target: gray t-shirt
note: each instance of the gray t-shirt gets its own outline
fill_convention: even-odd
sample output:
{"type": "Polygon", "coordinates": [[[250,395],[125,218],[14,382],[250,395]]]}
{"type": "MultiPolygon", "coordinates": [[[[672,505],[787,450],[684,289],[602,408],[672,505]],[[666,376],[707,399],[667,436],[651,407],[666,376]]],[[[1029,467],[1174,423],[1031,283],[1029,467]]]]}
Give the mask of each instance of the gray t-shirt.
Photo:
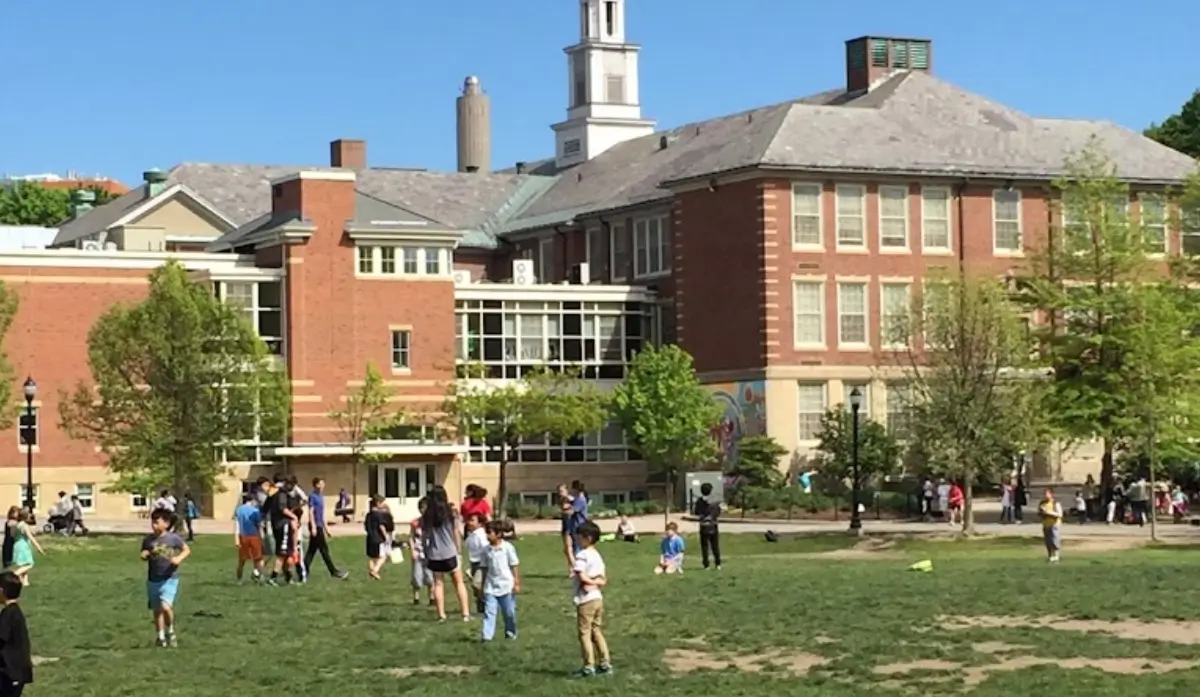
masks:
{"type": "Polygon", "coordinates": [[[422,524],[422,535],[425,547],[424,551],[426,560],[443,561],[457,558],[459,554],[455,541],[455,535],[457,528],[457,521],[450,517],[441,527],[429,528],[422,524]]]}

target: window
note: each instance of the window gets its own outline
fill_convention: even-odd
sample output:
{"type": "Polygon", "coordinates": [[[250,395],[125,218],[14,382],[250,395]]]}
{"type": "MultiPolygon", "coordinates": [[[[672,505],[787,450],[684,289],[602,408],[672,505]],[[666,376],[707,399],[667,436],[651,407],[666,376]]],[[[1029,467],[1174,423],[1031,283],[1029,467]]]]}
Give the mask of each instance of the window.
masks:
{"type": "Polygon", "coordinates": [[[611,509],[627,503],[629,498],[628,492],[602,492],[600,495],[601,506],[606,509],[611,509]]]}
{"type": "Polygon", "coordinates": [[[538,240],[538,246],[537,267],[535,273],[539,283],[544,282],[549,282],[553,280],[554,262],[554,240],[549,238],[538,240]]]}
{"type": "Polygon", "coordinates": [[[424,266],[426,275],[442,275],[442,265],[439,250],[435,248],[433,249],[426,248],[422,250],[424,255],[424,266]]]}
{"type": "MultiPolygon", "coordinates": [[[[34,483],[32,493],[32,507],[35,512],[40,509],[40,485],[34,483]]],[[[20,505],[25,506],[30,499],[28,495],[28,490],[26,484],[21,484],[19,488],[19,497],[20,505]]]]}
{"type": "Polygon", "coordinates": [[[792,212],[793,216],[793,246],[818,247],[822,246],[822,224],[821,197],[822,189],[820,184],[793,184],[792,212]]]}
{"type": "Polygon", "coordinates": [[[24,406],[20,406],[17,421],[18,429],[18,445],[22,450],[28,446],[38,447],[40,431],[39,419],[40,407],[34,407],[30,410],[24,406]]]}
{"type": "Polygon", "coordinates": [[[793,287],[794,333],[794,344],[799,345],[824,346],[824,283],[819,281],[795,281],[793,287]]]}
{"type": "Polygon", "coordinates": [[[922,245],[924,250],[941,251],[947,251],[951,250],[950,201],[950,189],[942,187],[924,187],[922,191],[922,245]]]}
{"type": "Polygon", "coordinates": [[[391,330],[391,361],[393,370],[407,370],[411,369],[411,330],[391,330]]]}
{"type": "Polygon", "coordinates": [[[130,494],[129,498],[130,502],[130,506],[132,510],[146,510],[149,506],[149,497],[145,494],[130,494]]]}
{"type": "Polygon", "coordinates": [[[821,420],[826,410],[826,385],[822,383],[799,383],[798,388],[798,441],[817,441],[821,428],[821,420]]]}
{"type": "Polygon", "coordinates": [[[860,424],[864,421],[870,418],[871,410],[871,395],[870,384],[866,382],[843,382],[843,396],[842,403],[847,412],[851,411],[851,400],[850,398],[852,390],[857,389],[861,396],[860,411],[859,409],[860,424]]]}
{"type": "Polygon", "coordinates": [[[606,34],[611,37],[616,33],[616,2],[612,0],[605,1],[605,18],[606,34]]]}
{"type": "Polygon", "coordinates": [[[1017,190],[994,190],[993,197],[993,240],[995,252],[1018,253],[1022,250],[1022,233],[1020,209],[1021,205],[1021,195],[1017,190]]]}
{"type": "Polygon", "coordinates": [[[609,230],[610,244],[610,269],[612,282],[620,282],[626,280],[629,261],[628,256],[628,240],[626,234],[625,225],[611,225],[609,230]]]}
{"type": "Polygon", "coordinates": [[[837,225],[837,247],[865,248],[865,191],[862,186],[852,185],[840,185],[836,187],[837,225]]]}
{"type": "MultiPolygon", "coordinates": [[[[510,452],[511,461],[526,463],[561,463],[565,462],[588,463],[626,462],[638,459],[627,446],[619,423],[609,423],[603,430],[564,440],[556,440],[545,437],[534,437],[523,439],[520,445],[510,452]]],[[[474,461],[498,462],[500,454],[499,446],[472,441],[468,447],[474,461]]]]}
{"type": "Polygon", "coordinates": [[[90,512],[94,511],[95,504],[94,493],[95,489],[94,484],[88,483],[77,483],[75,486],[75,495],[78,499],[81,507],[84,512],[90,512]]]}
{"type": "Polygon", "coordinates": [[[864,345],[868,344],[867,333],[867,283],[838,283],[837,289],[838,297],[839,345],[864,345]]]}
{"type": "Polygon", "coordinates": [[[284,347],[283,289],[281,281],[241,282],[226,281],[217,283],[216,293],[226,304],[243,312],[273,355],[282,356],[284,347]]]}
{"type": "Polygon", "coordinates": [[[891,383],[886,386],[886,408],[887,430],[893,437],[902,440],[910,433],[912,421],[912,392],[908,385],[901,383],[891,383]]]}
{"type": "Polygon", "coordinates": [[[590,228],[585,233],[586,241],[586,260],[589,265],[589,278],[583,280],[602,284],[607,277],[607,250],[605,246],[606,240],[600,229],[590,228]]]}
{"type": "Polygon", "coordinates": [[[660,275],[668,272],[671,266],[670,249],[665,217],[656,217],[636,221],[634,228],[635,278],[641,278],[660,275]]]}
{"type": "Polygon", "coordinates": [[[908,191],[906,187],[890,186],[879,187],[880,243],[881,249],[906,249],[908,245],[907,227],[908,217],[908,191]]]}
{"type": "Polygon", "coordinates": [[[395,248],[390,246],[380,247],[380,272],[384,274],[396,274],[396,269],[395,248]]]}
{"type": "Polygon", "coordinates": [[[881,292],[880,341],[885,346],[902,347],[907,345],[910,328],[911,287],[909,283],[886,283],[881,283],[881,292]]]}
{"type": "Polygon", "coordinates": [[[367,246],[361,246],[357,248],[358,268],[359,273],[368,274],[374,273],[374,253],[375,247],[367,246]]]}
{"type": "Polygon", "coordinates": [[[419,252],[418,248],[406,247],[402,249],[403,264],[402,269],[404,274],[414,275],[418,273],[419,269],[419,252]]]}
{"type": "Polygon", "coordinates": [[[605,101],[610,104],[624,104],[626,100],[625,97],[625,84],[624,77],[619,75],[608,75],[606,78],[606,97],[605,101]]]}
{"type": "Polygon", "coordinates": [[[1140,218],[1147,254],[1164,254],[1168,251],[1167,246],[1167,212],[1164,199],[1157,195],[1143,195],[1140,200],[1141,209],[1140,218]]]}
{"type": "MultiPolygon", "coordinates": [[[[572,96],[572,107],[578,107],[587,103],[587,76],[588,72],[587,55],[583,53],[575,53],[571,57],[573,85],[572,96]]],[[[579,140],[567,141],[564,145],[564,154],[572,154],[567,152],[573,141],[575,146],[575,152],[579,152],[579,140]]]]}
{"type": "Polygon", "coordinates": [[[541,366],[581,369],[586,379],[624,379],[628,360],[650,340],[653,329],[654,305],[650,303],[609,302],[568,300],[530,301],[525,300],[459,299],[456,303],[456,357],[460,362],[482,363],[490,378],[513,379],[522,377],[541,366]]]}

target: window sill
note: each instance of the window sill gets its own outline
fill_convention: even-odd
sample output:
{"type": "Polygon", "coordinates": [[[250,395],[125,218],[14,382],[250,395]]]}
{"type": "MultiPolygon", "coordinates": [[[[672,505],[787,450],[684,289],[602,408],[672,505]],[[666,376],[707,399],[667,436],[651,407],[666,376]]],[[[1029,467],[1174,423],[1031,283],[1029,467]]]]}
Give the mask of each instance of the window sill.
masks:
{"type": "Polygon", "coordinates": [[[871,252],[866,246],[836,245],[836,252],[840,254],[868,254],[871,252]]]}
{"type": "Polygon", "coordinates": [[[671,271],[669,270],[647,274],[635,274],[633,278],[637,281],[657,280],[671,276],[671,271]]]}
{"type": "Polygon", "coordinates": [[[611,277],[609,283],[614,284],[623,284],[627,283],[628,278],[622,277],[611,277]]]}
{"type": "Polygon", "coordinates": [[[823,253],[826,251],[824,245],[819,245],[797,244],[793,242],[791,248],[794,253],[823,253]]]}
{"type": "Polygon", "coordinates": [[[954,256],[954,250],[947,248],[931,248],[922,248],[922,254],[929,256],[954,256]]]}
{"type": "Polygon", "coordinates": [[[993,252],[993,256],[999,258],[1022,258],[1026,255],[1023,250],[994,249],[993,252]]]}
{"type": "Polygon", "coordinates": [[[793,343],[793,350],[798,351],[825,351],[829,349],[825,343],[801,343],[793,343]]]}
{"type": "Polygon", "coordinates": [[[895,255],[909,255],[913,252],[907,246],[903,247],[882,246],[882,243],[879,250],[880,254],[895,255]]]}
{"type": "Polygon", "coordinates": [[[839,342],[838,347],[838,351],[853,352],[870,352],[872,349],[869,344],[857,343],[846,343],[844,344],[839,342]]]}
{"type": "Polygon", "coordinates": [[[40,453],[40,446],[33,446],[31,449],[26,446],[22,444],[18,444],[17,448],[20,453],[25,453],[31,450],[35,454],[40,453]]]}
{"type": "Polygon", "coordinates": [[[392,366],[391,371],[391,375],[397,375],[408,376],[412,374],[412,370],[411,368],[392,366]]]}
{"type": "Polygon", "coordinates": [[[373,273],[369,274],[360,272],[356,274],[356,280],[371,281],[383,281],[406,282],[412,281],[423,282],[454,282],[453,275],[443,274],[389,274],[373,273]]]}
{"type": "Polygon", "coordinates": [[[886,344],[881,347],[881,350],[885,351],[894,352],[899,352],[908,351],[910,348],[910,346],[903,344],[886,344]]]}

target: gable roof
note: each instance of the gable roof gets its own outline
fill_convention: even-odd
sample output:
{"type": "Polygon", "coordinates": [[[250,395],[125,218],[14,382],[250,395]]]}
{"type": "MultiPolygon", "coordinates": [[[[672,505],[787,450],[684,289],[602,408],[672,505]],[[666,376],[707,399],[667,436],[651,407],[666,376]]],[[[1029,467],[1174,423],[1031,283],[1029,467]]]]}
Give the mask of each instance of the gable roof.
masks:
{"type": "Polygon", "coordinates": [[[174,183],[152,198],[147,198],[145,187],[135,188],[104,205],[93,209],[81,216],[67,221],[60,226],[51,246],[67,245],[117,226],[128,224],[146,215],[179,196],[184,196],[217,221],[232,229],[237,224],[190,187],[180,183],[174,183]]]}
{"type": "Polygon", "coordinates": [[[1064,175],[1064,160],[1097,137],[1127,181],[1161,184],[1180,182],[1197,169],[1195,161],[1136,132],[1106,121],[1035,118],[964,90],[922,71],[900,71],[887,76],[866,92],[827,91],[796,100],[695,123],[618,144],[593,159],[562,172],[548,192],[504,228],[508,232],[560,224],[578,216],[669,198],[668,185],[757,167],[822,173],[847,172],[954,177],[977,176],[1046,180],[1064,175]]]}

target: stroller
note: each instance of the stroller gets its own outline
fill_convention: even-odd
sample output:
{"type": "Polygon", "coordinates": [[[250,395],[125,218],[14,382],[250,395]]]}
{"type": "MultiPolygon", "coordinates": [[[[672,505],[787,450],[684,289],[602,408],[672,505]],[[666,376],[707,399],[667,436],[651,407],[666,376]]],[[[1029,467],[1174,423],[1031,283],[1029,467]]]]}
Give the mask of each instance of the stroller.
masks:
{"type": "Polygon", "coordinates": [[[61,534],[67,536],[87,536],[89,531],[80,519],[75,525],[74,523],[71,511],[63,514],[56,511],[52,511],[42,528],[44,533],[49,534],[61,534]]]}

